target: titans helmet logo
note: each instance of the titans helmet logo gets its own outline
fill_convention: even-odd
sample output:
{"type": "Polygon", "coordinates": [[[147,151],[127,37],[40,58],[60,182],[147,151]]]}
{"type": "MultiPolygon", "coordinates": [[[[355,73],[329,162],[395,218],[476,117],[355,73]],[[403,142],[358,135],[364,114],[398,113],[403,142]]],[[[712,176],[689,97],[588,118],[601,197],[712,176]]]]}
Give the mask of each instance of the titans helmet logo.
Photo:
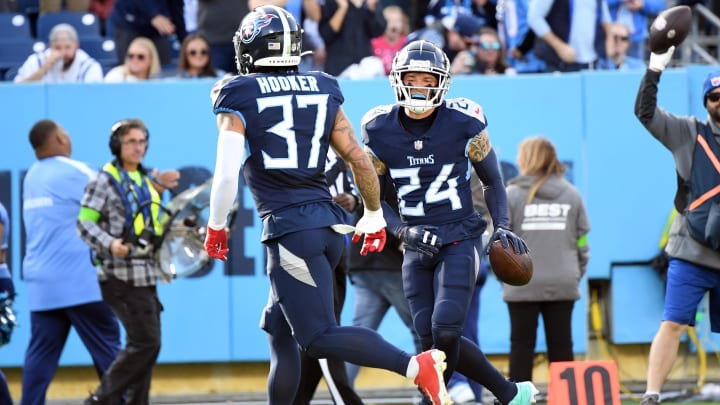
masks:
{"type": "Polygon", "coordinates": [[[243,43],[249,43],[253,41],[255,37],[259,34],[261,29],[269,25],[273,18],[279,18],[275,15],[270,14],[266,14],[259,17],[253,21],[245,24],[241,27],[241,36],[240,38],[243,43]]]}

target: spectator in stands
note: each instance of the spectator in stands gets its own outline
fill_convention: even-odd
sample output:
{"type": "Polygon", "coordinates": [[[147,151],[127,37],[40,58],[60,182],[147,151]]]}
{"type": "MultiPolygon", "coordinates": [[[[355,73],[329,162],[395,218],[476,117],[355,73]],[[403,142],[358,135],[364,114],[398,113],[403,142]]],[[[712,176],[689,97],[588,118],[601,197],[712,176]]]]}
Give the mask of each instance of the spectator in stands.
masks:
{"type": "Polygon", "coordinates": [[[496,14],[496,1],[484,0],[435,0],[429,2],[425,19],[426,25],[430,25],[436,21],[441,21],[448,18],[454,19],[461,15],[475,18],[483,26],[497,27],[496,14]]]}
{"type": "MultiPolygon", "coordinates": [[[[118,60],[124,60],[130,44],[136,37],[145,37],[151,40],[155,45],[159,58],[160,65],[167,65],[172,62],[170,42],[183,40],[186,35],[183,10],[184,2],[176,0],[116,0],[109,18],[109,23],[113,25],[113,32],[118,60]]],[[[241,16],[236,15],[234,19],[238,20],[241,16]]],[[[233,36],[225,39],[230,42],[233,36]]]]}
{"type": "Polygon", "coordinates": [[[611,39],[614,43],[613,49],[613,53],[603,60],[600,68],[612,70],[622,70],[643,69],[647,68],[644,60],[628,55],[631,39],[629,28],[623,23],[617,22],[611,24],[610,33],[611,39]]]}
{"type": "Polygon", "coordinates": [[[423,29],[426,25],[425,18],[428,12],[428,5],[431,0],[413,0],[407,2],[406,7],[400,7],[406,10],[408,10],[410,29],[411,32],[423,29]]]}
{"type": "MultiPolygon", "coordinates": [[[[325,65],[325,71],[331,75],[340,76],[347,69],[354,65],[358,67],[363,59],[369,57],[374,57],[371,43],[371,39],[383,34],[386,24],[382,14],[376,11],[379,0],[326,0],[322,7],[321,19],[319,25],[319,31],[326,46],[327,58],[325,65]]],[[[354,73],[362,69],[351,69],[354,73]]],[[[383,70],[381,62],[378,67],[383,70]]]]}
{"type": "Polygon", "coordinates": [[[292,14],[296,21],[305,21],[306,18],[316,22],[320,20],[321,14],[320,2],[317,0],[248,0],[249,9],[253,9],[265,5],[274,5],[282,7],[292,14]]]}
{"type": "Polygon", "coordinates": [[[217,68],[229,73],[238,74],[235,60],[235,50],[232,41],[234,35],[238,28],[241,18],[248,13],[248,2],[237,0],[230,1],[226,0],[198,0],[198,27],[197,32],[205,37],[210,44],[211,58],[214,64],[217,68]]]}
{"type": "Polygon", "coordinates": [[[648,35],[648,16],[654,16],[661,12],[666,6],[666,0],[607,0],[608,5],[611,18],[614,22],[623,23],[628,27],[630,35],[629,48],[627,52],[628,56],[644,60],[646,56],[646,49],[645,42],[648,35]]]}
{"type": "Polygon", "coordinates": [[[70,24],[62,23],[52,28],[49,35],[49,47],[41,52],[32,53],[20,68],[13,82],[18,83],[40,81],[48,83],[62,83],[81,82],[86,83],[103,81],[102,65],[80,48],[77,32],[70,24]]]}
{"type": "Polygon", "coordinates": [[[383,13],[386,23],[386,27],[383,35],[372,39],[371,42],[374,55],[382,60],[385,71],[385,75],[389,74],[394,56],[405,44],[409,30],[408,17],[399,6],[392,5],[384,8],[383,13]]]}
{"type": "Polygon", "coordinates": [[[107,20],[114,6],[115,0],[90,0],[88,10],[96,15],[100,20],[102,24],[103,35],[107,35],[107,20]]]}
{"type": "Polygon", "coordinates": [[[89,7],[89,0],[39,0],[39,10],[40,14],[51,12],[57,12],[62,10],[84,12],[88,11],[89,7]]]}
{"type": "Polygon", "coordinates": [[[536,73],[545,71],[545,65],[535,54],[533,50],[536,36],[534,32],[529,28],[527,20],[528,6],[529,0],[499,0],[497,9],[498,27],[498,31],[504,40],[504,48],[507,54],[506,57],[508,64],[514,68],[518,73],[536,73]]]}
{"type": "Polygon", "coordinates": [[[185,27],[187,34],[194,33],[197,31],[197,8],[198,0],[184,0],[183,14],[185,23],[185,27]]]}
{"type": "Polygon", "coordinates": [[[515,74],[516,72],[513,68],[509,67],[497,32],[492,27],[482,27],[473,38],[469,45],[468,49],[459,53],[453,61],[451,67],[451,71],[452,75],[473,74],[495,75],[500,74],[515,74]]]}
{"type": "Polygon", "coordinates": [[[131,82],[147,80],[158,76],[161,71],[158,54],[154,44],[150,39],[143,37],[138,37],[132,41],[127,51],[124,63],[111,69],[105,76],[104,81],[109,83],[116,82],[131,82]]]}
{"type": "Polygon", "coordinates": [[[418,30],[411,32],[407,38],[406,43],[422,39],[430,42],[442,48],[451,62],[452,62],[459,52],[467,50],[472,42],[473,38],[483,25],[479,19],[466,15],[458,15],[458,16],[445,18],[441,21],[435,21],[427,26],[418,30]]]}
{"type": "Polygon", "coordinates": [[[201,34],[189,34],[182,43],[180,54],[178,61],[178,77],[185,78],[215,78],[223,76],[224,72],[217,70],[213,65],[210,53],[210,48],[206,39],[201,34]]]}
{"type": "Polygon", "coordinates": [[[554,0],[534,0],[529,3],[528,22],[536,36],[535,53],[546,64],[545,71],[550,72],[571,72],[583,70],[594,69],[599,60],[612,53],[613,42],[605,40],[609,32],[611,20],[606,0],[578,0],[573,2],[554,0]]]}
{"type": "Polygon", "coordinates": [[[477,42],[477,34],[483,26],[482,22],[478,19],[467,15],[459,15],[455,18],[447,18],[443,20],[442,26],[445,30],[446,45],[444,50],[452,63],[459,52],[468,50],[474,41],[477,42]]]}

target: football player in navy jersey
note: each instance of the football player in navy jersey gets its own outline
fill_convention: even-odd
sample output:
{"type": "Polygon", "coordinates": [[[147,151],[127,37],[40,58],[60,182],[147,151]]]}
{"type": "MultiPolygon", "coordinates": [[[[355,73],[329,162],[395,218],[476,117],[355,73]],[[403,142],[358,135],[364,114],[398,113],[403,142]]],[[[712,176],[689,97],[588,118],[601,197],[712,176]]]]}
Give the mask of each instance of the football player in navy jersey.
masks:
{"type": "Polygon", "coordinates": [[[451,404],[442,373],[446,366],[444,352],[434,349],[413,356],[390,344],[374,331],[364,328],[338,326],[333,312],[333,273],[343,250],[344,234],[353,230],[348,214],[331,199],[324,172],[327,153],[330,145],[351,169],[365,208],[363,216],[354,229],[353,241],[358,242],[364,234],[362,253],[381,251],[384,246],[386,225],[379,199],[378,179],[341,106],[344,100],[336,79],[321,72],[298,73],[302,44],[302,31],[290,13],[276,6],[263,6],[255,9],[244,18],[234,38],[239,76],[219,83],[212,92],[219,133],[216,164],[210,199],[210,210],[205,247],[211,257],[225,261],[228,253],[226,227],[228,214],[237,192],[239,171],[242,167],[245,180],[253,196],[263,224],[262,241],[267,253],[267,273],[271,286],[269,301],[263,314],[262,327],[268,334],[271,356],[267,398],[271,405],[291,405],[297,389],[299,377],[298,343],[311,357],[340,359],[361,365],[393,371],[414,381],[434,404],[451,404]]]}
{"type": "Polygon", "coordinates": [[[526,244],[510,230],[505,190],[496,156],[490,144],[486,119],[481,106],[466,98],[444,99],[450,84],[449,61],[442,49],[427,41],[419,40],[408,43],[395,57],[390,75],[390,83],[395,92],[396,104],[373,108],[362,119],[362,133],[367,152],[380,176],[390,176],[398,194],[400,218],[387,208],[384,212],[389,230],[403,241],[405,251],[402,270],[404,289],[409,302],[416,330],[422,341],[423,349],[438,348],[447,354],[446,381],[455,370],[489,388],[502,404],[523,405],[535,402],[536,389],[531,382],[512,383],[491,365],[478,346],[461,336],[462,328],[472,297],[483,249],[481,237],[486,227],[486,222],[473,206],[470,182],[471,170],[475,170],[485,186],[484,196],[495,227],[491,242],[499,239],[505,247],[510,242],[518,253],[527,252],[526,244]]]}

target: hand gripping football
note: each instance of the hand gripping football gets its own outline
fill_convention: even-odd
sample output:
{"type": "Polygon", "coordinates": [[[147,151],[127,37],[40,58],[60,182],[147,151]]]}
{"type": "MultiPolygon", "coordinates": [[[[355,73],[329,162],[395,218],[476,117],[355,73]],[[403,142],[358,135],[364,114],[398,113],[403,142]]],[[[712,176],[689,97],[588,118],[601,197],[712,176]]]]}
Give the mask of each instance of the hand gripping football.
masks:
{"type": "Polygon", "coordinates": [[[490,265],[497,278],[504,283],[515,286],[520,286],[525,285],[530,282],[533,272],[533,266],[531,258],[528,253],[520,254],[516,254],[511,241],[508,241],[508,247],[504,249],[500,240],[496,240],[490,245],[489,255],[490,265]]]}
{"type": "Polygon", "coordinates": [[[686,5],[681,5],[666,9],[657,16],[650,27],[648,39],[648,44],[651,52],[658,54],[664,53],[672,46],[679,46],[687,36],[691,26],[692,20],[692,13],[690,7],[686,5]]]}

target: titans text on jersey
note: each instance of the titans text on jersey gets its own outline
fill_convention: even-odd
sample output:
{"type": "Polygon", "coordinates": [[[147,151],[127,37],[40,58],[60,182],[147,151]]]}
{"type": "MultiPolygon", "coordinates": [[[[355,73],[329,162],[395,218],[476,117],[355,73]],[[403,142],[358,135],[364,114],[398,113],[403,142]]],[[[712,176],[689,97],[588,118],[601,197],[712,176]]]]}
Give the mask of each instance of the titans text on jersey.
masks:
{"type": "Polygon", "coordinates": [[[466,220],[476,215],[473,207],[470,180],[471,166],[468,157],[468,145],[471,140],[483,132],[486,126],[486,119],[479,105],[465,98],[447,99],[438,107],[434,121],[428,131],[420,135],[412,135],[400,124],[399,109],[404,107],[393,105],[377,107],[367,113],[363,119],[362,126],[363,140],[374,157],[383,163],[395,183],[398,194],[401,215],[409,225],[432,224],[446,224],[466,220]]]}

